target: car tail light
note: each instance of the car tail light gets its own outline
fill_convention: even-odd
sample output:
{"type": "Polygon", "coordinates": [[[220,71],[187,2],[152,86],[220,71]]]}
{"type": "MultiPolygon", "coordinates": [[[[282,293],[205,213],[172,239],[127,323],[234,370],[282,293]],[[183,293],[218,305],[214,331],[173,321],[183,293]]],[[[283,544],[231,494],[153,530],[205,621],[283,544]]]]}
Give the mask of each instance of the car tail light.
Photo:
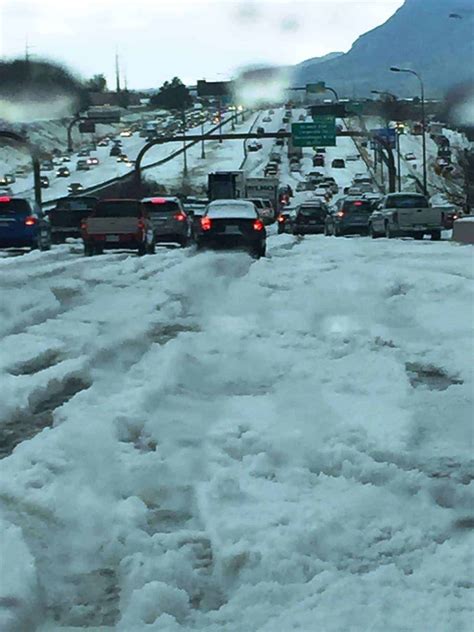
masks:
{"type": "Polygon", "coordinates": [[[285,221],[285,219],[283,215],[279,215],[277,219],[277,221],[281,223],[285,221]]]}
{"type": "Polygon", "coordinates": [[[85,232],[86,234],[87,232],[87,221],[82,221],[81,224],[81,231],[85,232]]]}
{"type": "Polygon", "coordinates": [[[145,229],[145,223],[143,219],[139,219],[138,222],[138,229],[142,231],[146,230],[145,229]]]}
{"type": "Polygon", "coordinates": [[[211,229],[212,225],[212,219],[206,216],[203,216],[201,219],[201,227],[203,231],[207,231],[211,229]]]}
{"type": "Polygon", "coordinates": [[[174,215],[174,219],[178,221],[185,221],[186,219],[186,215],[183,213],[180,212],[174,215]]]}
{"type": "Polygon", "coordinates": [[[363,204],[363,202],[361,201],[355,201],[354,204],[354,206],[362,206],[363,204]]]}
{"type": "Polygon", "coordinates": [[[11,199],[9,196],[0,196],[0,203],[8,203],[12,200],[11,199]]]}
{"type": "Polygon", "coordinates": [[[342,211],[338,211],[335,215],[338,217],[342,217],[346,214],[342,211]]]}
{"type": "Polygon", "coordinates": [[[459,217],[459,215],[455,214],[452,216],[453,221],[458,219],[459,217]]]}
{"type": "Polygon", "coordinates": [[[33,216],[29,216],[25,218],[25,222],[24,222],[26,226],[32,226],[36,224],[37,222],[37,218],[33,216]]]}
{"type": "Polygon", "coordinates": [[[253,227],[253,228],[255,231],[259,231],[263,230],[264,226],[263,222],[259,219],[258,219],[254,222],[253,227]]]}
{"type": "Polygon", "coordinates": [[[155,198],[151,198],[150,202],[153,204],[164,204],[168,201],[165,198],[161,197],[153,197],[155,198]]]}

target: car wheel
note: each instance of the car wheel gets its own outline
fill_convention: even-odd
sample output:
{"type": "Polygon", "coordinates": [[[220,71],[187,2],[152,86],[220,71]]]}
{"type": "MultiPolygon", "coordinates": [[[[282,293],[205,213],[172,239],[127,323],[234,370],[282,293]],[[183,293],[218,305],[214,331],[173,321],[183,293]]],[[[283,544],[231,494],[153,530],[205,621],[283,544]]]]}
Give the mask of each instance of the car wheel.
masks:
{"type": "Polygon", "coordinates": [[[45,243],[41,242],[39,245],[40,252],[41,251],[49,251],[51,248],[51,243],[49,242],[45,243]]]}
{"type": "Polygon", "coordinates": [[[156,253],[156,245],[154,241],[148,245],[147,248],[147,254],[151,254],[152,255],[156,253]]]}
{"type": "Polygon", "coordinates": [[[138,256],[144,256],[147,252],[147,247],[146,243],[140,243],[137,250],[138,256]]]}
{"type": "Polygon", "coordinates": [[[84,246],[84,256],[92,256],[94,253],[94,249],[92,245],[88,243],[85,243],[84,246]]]}
{"type": "Polygon", "coordinates": [[[183,249],[189,245],[189,238],[187,237],[180,237],[178,241],[178,242],[183,249]]]}
{"type": "Polygon", "coordinates": [[[431,234],[431,240],[435,241],[439,241],[441,238],[441,231],[433,231],[431,234]]]}
{"type": "Polygon", "coordinates": [[[373,239],[374,239],[378,238],[378,234],[375,231],[372,224],[369,224],[368,231],[369,236],[373,239]]]}
{"type": "Polygon", "coordinates": [[[337,227],[335,227],[334,230],[334,236],[336,237],[340,237],[344,236],[344,232],[341,228],[337,227]]]}
{"type": "Polygon", "coordinates": [[[424,236],[424,233],[415,233],[414,235],[414,239],[417,240],[423,240],[424,236]]]}
{"type": "Polygon", "coordinates": [[[394,236],[392,230],[391,230],[388,222],[386,222],[385,225],[385,237],[388,239],[392,239],[394,236]]]}

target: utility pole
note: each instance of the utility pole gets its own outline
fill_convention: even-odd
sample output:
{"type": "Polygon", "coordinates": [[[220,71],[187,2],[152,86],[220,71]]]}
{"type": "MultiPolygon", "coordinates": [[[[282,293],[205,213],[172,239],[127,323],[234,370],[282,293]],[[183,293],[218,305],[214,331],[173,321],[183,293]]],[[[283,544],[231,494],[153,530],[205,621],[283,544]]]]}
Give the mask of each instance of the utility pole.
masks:
{"type": "Polygon", "coordinates": [[[222,137],[222,101],[220,97],[218,99],[219,125],[220,123],[219,130],[219,143],[221,143],[223,142],[222,137]]]}
{"type": "Polygon", "coordinates": [[[116,51],[115,58],[115,64],[116,84],[116,92],[119,93],[121,92],[120,77],[120,73],[119,58],[118,51],[116,51]]]}
{"type": "Polygon", "coordinates": [[[205,159],[206,158],[205,153],[204,131],[204,122],[205,121],[201,120],[201,134],[203,138],[202,137],[201,148],[201,159],[205,159]]]}
{"type": "Polygon", "coordinates": [[[183,176],[185,179],[188,175],[187,155],[186,144],[186,138],[185,140],[186,132],[186,112],[185,107],[183,104],[182,111],[183,136],[183,176]]]}

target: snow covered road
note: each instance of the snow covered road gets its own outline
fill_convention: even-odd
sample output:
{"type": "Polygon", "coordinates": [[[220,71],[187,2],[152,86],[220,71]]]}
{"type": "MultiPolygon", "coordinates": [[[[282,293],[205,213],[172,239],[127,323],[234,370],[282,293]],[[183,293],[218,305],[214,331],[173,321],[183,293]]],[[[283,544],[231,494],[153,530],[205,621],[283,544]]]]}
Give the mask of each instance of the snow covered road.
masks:
{"type": "Polygon", "coordinates": [[[473,464],[472,457],[472,250],[449,243],[310,237],[299,239],[286,234],[269,238],[269,257],[255,262],[244,254],[159,249],[157,255],[140,258],[121,253],[83,259],[74,244],[0,261],[1,307],[0,379],[2,384],[0,436],[4,453],[25,438],[0,464],[0,505],[2,574],[0,627],[1,631],[80,629],[186,631],[264,632],[368,630],[466,632],[472,625],[473,464]],[[39,417],[38,425],[55,424],[30,438],[21,421],[39,417]]]}

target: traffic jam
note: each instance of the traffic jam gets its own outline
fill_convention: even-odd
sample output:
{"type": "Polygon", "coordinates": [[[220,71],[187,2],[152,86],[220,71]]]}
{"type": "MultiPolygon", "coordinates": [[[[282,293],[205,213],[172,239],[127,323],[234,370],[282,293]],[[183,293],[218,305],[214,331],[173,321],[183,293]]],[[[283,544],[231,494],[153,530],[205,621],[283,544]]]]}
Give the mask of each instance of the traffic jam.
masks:
{"type": "MultiPolygon", "coordinates": [[[[329,148],[315,146],[309,154],[288,140],[286,153],[284,139],[277,138],[268,153],[268,160],[256,177],[245,171],[216,171],[209,174],[206,194],[198,196],[169,195],[153,195],[138,199],[103,199],[83,192],[83,186],[76,182],[69,185],[69,195],[58,200],[53,208],[44,211],[29,200],[11,195],[0,195],[0,248],[49,250],[52,245],[63,243],[68,239],[81,239],[85,256],[98,255],[111,250],[133,250],[140,256],[156,253],[156,246],[165,244],[186,247],[194,245],[198,248],[243,248],[256,257],[266,256],[265,238],[267,232],[287,233],[300,237],[315,234],[338,237],[353,235],[388,238],[403,237],[441,239],[442,231],[451,229],[461,212],[455,208],[434,206],[424,194],[413,192],[382,194],[367,169],[359,172],[348,169],[351,164],[365,166],[359,154],[345,152],[344,157],[328,157],[329,148]]],[[[77,169],[89,169],[100,162],[88,147],[78,152],[77,169]]],[[[109,152],[119,160],[128,159],[120,147],[120,141],[115,141],[109,152]]],[[[288,131],[293,112],[288,107],[282,114],[283,126],[278,131],[288,131]]],[[[248,152],[262,153],[263,144],[253,141],[248,144],[248,152]]],[[[71,174],[67,166],[58,166],[57,177],[66,177],[71,174]]],[[[271,122],[276,110],[269,110],[261,122],[271,122]]],[[[110,138],[99,140],[98,146],[109,146],[110,138]]],[[[306,120],[304,112],[298,120],[306,120]]]]}

